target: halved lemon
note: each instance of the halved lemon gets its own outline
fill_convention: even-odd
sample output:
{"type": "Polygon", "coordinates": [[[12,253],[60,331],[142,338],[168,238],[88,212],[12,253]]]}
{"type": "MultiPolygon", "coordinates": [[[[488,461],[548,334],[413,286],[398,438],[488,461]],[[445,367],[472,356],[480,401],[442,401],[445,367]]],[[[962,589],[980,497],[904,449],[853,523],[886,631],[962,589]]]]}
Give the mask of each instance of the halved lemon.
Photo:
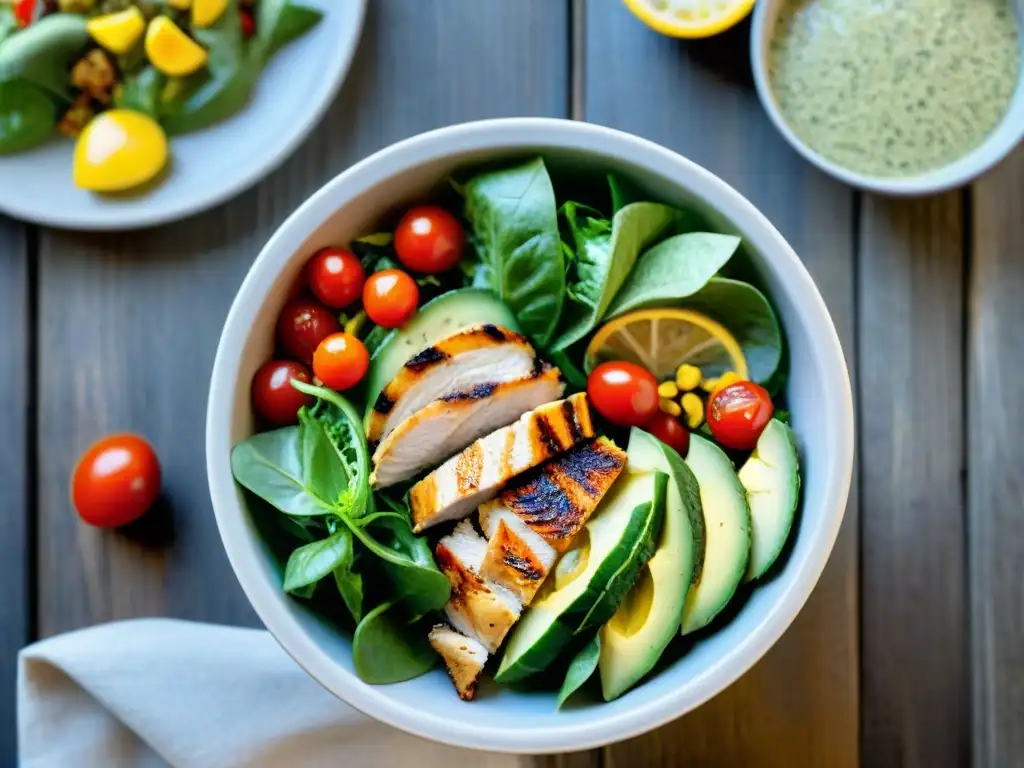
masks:
{"type": "Polygon", "coordinates": [[[755,0],[623,0],[634,15],[654,30],[665,35],[681,38],[704,38],[720,33],[740,22],[750,13],[755,0]]]}
{"type": "Polygon", "coordinates": [[[740,346],[731,333],[719,323],[700,313],[691,310],[670,308],[635,311],[609,321],[597,331],[586,350],[585,365],[588,373],[599,363],[609,360],[634,362],[648,370],[660,381],[673,379],[679,366],[685,364],[697,366],[705,378],[717,377],[728,371],[733,371],[745,380],[748,374],[746,362],[740,346]]]}

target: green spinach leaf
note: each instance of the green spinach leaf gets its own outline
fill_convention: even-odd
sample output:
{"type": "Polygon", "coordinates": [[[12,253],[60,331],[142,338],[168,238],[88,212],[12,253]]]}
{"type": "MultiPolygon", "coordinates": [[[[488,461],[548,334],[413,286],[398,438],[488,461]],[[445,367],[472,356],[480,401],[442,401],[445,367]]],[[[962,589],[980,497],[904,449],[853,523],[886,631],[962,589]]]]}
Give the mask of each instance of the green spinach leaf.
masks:
{"type": "Polygon", "coordinates": [[[260,66],[266,63],[277,51],[315,26],[322,18],[322,14],[319,10],[295,4],[289,0],[261,0],[256,9],[256,35],[251,44],[253,66],[260,66]]]}
{"type": "Polygon", "coordinates": [[[363,580],[361,574],[349,568],[338,568],[333,571],[336,586],[353,619],[358,623],[363,619],[363,580]]]}
{"type": "Polygon", "coordinates": [[[283,581],[284,590],[290,593],[315,583],[338,569],[347,570],[352,563],[353,553],[353,538],[348,528],[342,528],[327,538],[304,545],[293,551],[286,564],[283,581]]]}
{"type": "Polygon", "coordinates": [[[679,300],[692,295],[701,289],[733,256],[741,240],[733,236],[710,233],[692,233],[674,236],[658,244],[643,254],[608,310],[607,317],[613,318],[631,311],[655,307],[678,305],[679,300]]]}
{"type": "Polygon", "coordinates": [[[672,208],[654,203],[633,203],[621,209],[613,218],[610,224],[605,220],[586,217],[581,220],[578,207],[570,202],[563,207],[575,240],[575,259],[568,286],[574,301],[567,306],[563,323],[564,329],[552,345],[553,350],[564,350],[585,337],[604,316],[613,299],[629,275],[641,252],[669,226],[677,214],[672,208]]]}
{"type": "Polygon", "coordinates": [[[613,215],[628,205],[645,200],[645,195],[636,184],[629,179],[610,172],[607,177],[611,199],[613,215]]]}
{"type": "Polygon", "coordinates": [[[557,698],[556,708],[561,708],[565,701],[589,679],[597,668],[600,657],[600,633],[596,631],[591,640],[582,647],[573,659],[568,668],[564,681],[557,698]]]}
{"type": "Polygon", "coordinates": [[[275,430],[256,434],[234,447],[231,457],[232,470],[236,480],[243,486],[284,513],[299,517],[327,515],[329,511],[328,501],[319,497],[310,486],[301,463],[300,438],[300,428],[295,425],[275,430]]]}
{"type": "Polygon", "coordinates": [[[89,45],[89,35],[86,29],[86,17],[75,14],[59,13],[42,18],[8,38],[0,49],[0,82],[21,78],[47,91],[54,96],[69,102],[71,98],[70,69],[89,45]]]}
{"type": "Polygon", "coordinates": [[[555,333],[565,293],[565,268],[560,242],[554,190],[542,159],[537,158],[519,166],[480,174],[465,184],[465,217],[471,226],[476,247],[485,268],[477,270],[474,285],[484,282],[515,314],[523,330],[541,346],[546,346],[555,333]]]}
{"type": "Polygon", "coordinates": [[[10,4],[0,3],[0,45],[9,36],[17,31],[18,27],[13,8],[10,4]]]}
{"type": "Polygon", "coordinates": [[[167,77],[151,66],[145,66],[140,70],[125,77],[123,86],[120,90],[116,91],[115,106],[130,109],[141,112],[155,119],[159,119],[160,105],[160,97],[167,82],[167,77]]]}
{"type": "Polygon", "coordinates": [[[52,96],[41,88],[23,79],[17,79],[0,83],[0,155],[22,151],[40,144],[52,135],[57,122],[57,110],[52,96]]]}
{"type": "Polygon", "coordinates": [[[424,674],[436,665],[438,657],[427,640],[427,630],[404,620],[395,602],[389,601],[381,604],[365,615],[356,628],[352,646],[353,662],[356,672],[363,681],[372,684],[387,684],[401,682],[424,674]]]}

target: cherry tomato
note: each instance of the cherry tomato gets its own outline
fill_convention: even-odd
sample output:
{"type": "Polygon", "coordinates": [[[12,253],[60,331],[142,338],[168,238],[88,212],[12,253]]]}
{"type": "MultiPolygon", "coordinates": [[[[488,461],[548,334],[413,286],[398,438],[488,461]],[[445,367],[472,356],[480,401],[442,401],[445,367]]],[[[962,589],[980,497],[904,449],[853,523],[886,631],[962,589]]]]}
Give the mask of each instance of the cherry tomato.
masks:
{"type": "Polygon", "coordinates": [[[337,317],[328,309],[314,301],[300,299],[287,304],[279,317],[277,327],[277,337],[280,345],[289,356],[307,365],[311,364],[315,351],[324,338],[341,330],[337,317]]]}
{"type": "Polygon", "coordinates": [[[314,295],[327,306],[339,309],[346,307],[360,298],[365,280],[365,274],[359,259],[352,253],[346,250],[335,248],[325,248],[312,257],[306,268],[306,273],[309,286],[314,295]]]}
{"type": "Polygon", "coordinates": [[[16,22],[18,26],[23,28],[31,24],[37,0],[15,0],[13,9],[16,22]]]}
{"type": "Polygon", "coordinates": [[[348,389],[359,383],[365,375],[369,365],[369,355],[363,343],[354,336],[343,332],[331,335],[322,341],[315,353],[313,363],[314,374],[328,387],[340,391],[348,389]]]}
{"type": "Polygon", "coordinates": [[[683,458],[687,455],[690,439],[690,432],[680,423],[679,419],[659,409],[643,427],[644,430],[678,452],[683,458]]]}
{"type": "Polygon", "coordinates": [[[659,400],[656,378],[641,366],[629,362],[613,361],[599,364],[588,376],[587,392],[591,402],[601,415],[610,422],[619,426],[642,426],[650,420],[658,410],[659,400]]]}
{"type": "Polygon", "coordinates": [[[256,31],[255,21],[251,11],[243,9],[239,11],[242,35],[246,39],[252,38],[256,31]]]}
{"type": "Polygon", "coordinates": [[[300,392],[291,385],[293,378],[306,383],[311,383],[312,378],[308,369],[301,364],[291,361],[272,360],[266,363],[258,370],[253,379],[251,391],[253,406],[257,414],[271,425],[282,426],[297,423],[298,410],[305,405],[312,405],[314,398],[300,392]]]}
{"type": "Polygon", "coordinates": [[[123,527],[141,517],[154,502],[160,490],[161,472],[156,454],[147,441],[137,435],[121,434],[106,437],[91,446],[81,457],[72,475],[72,502],[80,518],[88,524],[103,528],[123,527]]]}
{"type": "Polygon", "coordinates": [[[400,327],[410,319],[416,310],[419,299],[419,288],[411,276],[405,272],[395,269],[386,269],[371,275],[366,281],[363,291],[363,305],[368,317],[377,324],[386,328],[400,327]]]}
{"type": "Polygon", "coordinates": [[[751,450],[756,446],[757,440],[772,416],[774,409],[770,396],[765,389],[751,381],[741,381],[730,385],[720,390],[709,399],[706,410],[706,418],[713,437],[724,447],[736,450],[751,450]]]}
{"type": "Polygon", "coordinates": [[[394,235],[394,245],[397,256],[404,266],[416,272],[431,274],[444,272],[454,267],[462,257],[465,243],[465,234],[462,226],[456,217],[442,208],[425,204],[409,210],[399,222],[394,235]]]}

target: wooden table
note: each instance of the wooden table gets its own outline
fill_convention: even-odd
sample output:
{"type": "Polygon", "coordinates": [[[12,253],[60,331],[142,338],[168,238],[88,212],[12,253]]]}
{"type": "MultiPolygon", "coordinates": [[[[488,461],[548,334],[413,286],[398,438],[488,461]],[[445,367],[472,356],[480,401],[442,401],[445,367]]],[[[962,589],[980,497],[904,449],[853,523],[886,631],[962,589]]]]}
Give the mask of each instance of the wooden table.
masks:
{"type": "Polygon", "coordinates": [[[209,374],[222,321],[245,272],[267,237],[302,200],[347,165],[397,140],[445,124],[495,116],[548,115],[590,120],[651,138],[708,167],[747,195],[789,239],[819,282],[845,347],[858,401],[859,464],[842,533],[824,576],[798,620],[765,659],[731,689],[694,713],[650,735],[600,751],[552,761],[583,765],[864,766],[1024,766],[1024,391],[1020,374],[1024,342],[1024,150],[970,188],[925,200],[895,201],[856,193],[815,171],[790,150],[769,124],[752,90],[744,27],[707,42],[683,44],[655,35],[633,19],[618,0],[373,0],[358,55],[344,90],[317,132],[281,170],[228,205],[174,225],[130,234],[92,235],[35,228],[0,218],[0,327],[4,328],[0,462],[4,531],[0,541],[0,678],[0,763],[14,755],[14,653],[27,641],[103,621],[153,615],[252,625],[258,624],[227,564],[216,532],[205,481],[203,427],[209,374]],[[79,451],[111,430],[137,430],[153,440],[165,469],[167,509],[141,537],[99,533],[79,525],[68,503],[68,474],[79,451]]]}

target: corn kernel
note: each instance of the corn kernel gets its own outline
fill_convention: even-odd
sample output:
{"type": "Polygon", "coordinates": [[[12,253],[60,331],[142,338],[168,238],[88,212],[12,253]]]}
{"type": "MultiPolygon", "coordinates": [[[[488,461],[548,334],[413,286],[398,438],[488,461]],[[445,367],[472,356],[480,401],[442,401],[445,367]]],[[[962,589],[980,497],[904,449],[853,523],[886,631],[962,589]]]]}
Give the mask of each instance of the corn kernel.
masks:
{"type": "Polygon", "coordinates": [[[702,424],[704,417],[704,406],[703,402],[699,396],[693,393],[685,393],[681,399],[682,409],[686,415],[686,424],[691,429],[697,429],[702,424]]]}
{"type": "Polygon", "coordinates": [[[682,410],[679,404],[673,400],[666,398],[661,398],[660,403],[660,410],[674,417],[678,417],[682,414],[682,410]]]}
{"type": "Polygon", "coordinates": [[[699,368],[689,364],[684,364],[679,366],[676,372],[676,379],[675,383],[679,390],[684,391],[689,391],[694,389],[700,384],[702,376],[699,368]]]}
{"type": "Polygon", "coordinates": [[[706,392],[713,393],[719,385],[719,377],[713,377],[711,378],[703,379],[700,383],[700,387],[706,392]]]}
{"type": "Polygon", "coordinates": [[[658,393],[660,397],[670,399],[675,399],[679,393],[677,386],[674,382],[667,381],[662,383],[658,387],[658,393]]]}

